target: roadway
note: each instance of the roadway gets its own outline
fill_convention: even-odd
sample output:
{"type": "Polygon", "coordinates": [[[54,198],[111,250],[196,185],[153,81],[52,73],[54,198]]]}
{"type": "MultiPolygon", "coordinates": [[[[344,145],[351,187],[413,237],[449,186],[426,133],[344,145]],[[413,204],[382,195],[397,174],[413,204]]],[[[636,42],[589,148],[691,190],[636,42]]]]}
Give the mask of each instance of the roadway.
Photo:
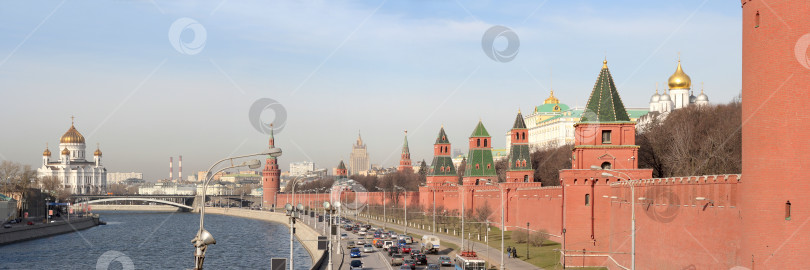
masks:
{"type": "MultiPolygon", "coordinates": [[[[334,237],[339,240],[339,235],[346,234],[345,239],[340,239],[339,247],[335,241],[332,257],[333,263],[333,270],[346,270],[350,268],[349,265],[352,260],[361,260],[363,263],[363,269],[396,270],[401,266],[391,266],[391,258],[386,251],[381,248],[373,248],[373,252],[365,253],[361,253],[360,258],[350,258],[350,250],[347,245],[349,241],[363,241],[370,244],[374,236],[365,237],[345,230],[340,225],[338,229],[338,236],[334,237]],[[337,251],[338,247],[342,250],[337,251]]],[[[427,259],[428,263],[438,263],[439,256],[449,256],[453,249],[443,247],[438,254],[431,254],[427,255],[427,259]]],[[[316,218],[309,218],[308,216],[301,221],[314,228],[317,224],[317,230],[323,234],[325,231],[324,222],[320,222],[316,222],[316,218]]],[[[419,239],[414,239],[414,243],[407,245],[413,249],[419,249],[419,239]]],[[[427,269],[427,265],[417,265],[416,269],[427,269]]],[[[451,266],[440,267],[444,270],[455,269],[451,266]]],[[[409,260],[409,254],[404,257],[409,260]]],[[[374,228],[381,228],[376,226],[372,224],[374,228]]],[[[356,246],[362,250],[362,246],[356,246]]],[[[352,224],[357,223],[352,220],[352,224]]]]}

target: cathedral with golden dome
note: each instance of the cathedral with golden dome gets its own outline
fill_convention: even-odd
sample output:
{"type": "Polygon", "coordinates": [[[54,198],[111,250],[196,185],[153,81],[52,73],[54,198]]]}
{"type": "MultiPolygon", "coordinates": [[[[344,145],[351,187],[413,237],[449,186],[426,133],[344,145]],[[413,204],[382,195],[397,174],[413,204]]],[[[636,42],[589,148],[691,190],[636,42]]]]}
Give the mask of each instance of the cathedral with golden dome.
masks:
{"type": "Polygon", "coordinates": [[[674,110],[684,108],[693,105],[701,106],[709,104],[708,96],[703,91],[702,86],[700,95],[695,97],[691,89],[691,78],[683,71],[680,59],[679,59],[675,72],[668,78],[668,91],[664,88],[664,93],[659,94],[657,87],[653,95],[650,100],[649,107],[649,112],[667,113],[674,110]]]}
{"type": "Polygon", "coordinates": [[[71,119],[71,127],[61,136],[58,151],[59,155],[56,160],[51,160],[51,152],[46,143],[46,148],[43,152],[42,162],[41,166],[37,171],[38,177],[41,178],[49,176],[58,178],[63,187],[67,188],[74,194],[97,194],[106,192],[107,182],[107,171],[102,164],[102,153],[98,146],[93,155],[93,161],[88,161],[85,155],[86,144],[83,135],[76,129],[71,119]]]}

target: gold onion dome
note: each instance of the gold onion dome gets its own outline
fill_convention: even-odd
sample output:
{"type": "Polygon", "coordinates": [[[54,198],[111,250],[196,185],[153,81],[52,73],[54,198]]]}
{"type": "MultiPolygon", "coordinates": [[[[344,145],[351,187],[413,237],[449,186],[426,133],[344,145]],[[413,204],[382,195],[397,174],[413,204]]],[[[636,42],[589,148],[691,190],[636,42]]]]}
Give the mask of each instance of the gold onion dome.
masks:
{"type": "Polygon", "coordinates": [[[84,139],[83,135],[80,134],[73,124],[71,124],[71,126],[69,130],[61,137],[60,142],[61,143],[85,143],[85,139],[84,139]]]}
{"type": "Polygon", "coordinates": [[[102,156],[102,152],[101,152],[99,147],[97,145],[97,148],[94,153],[94,156],[102,156]]]}
{"type": "Polygon", "coordinates": [[[545,98],[544,104],[560,104],[559,99],[557,99],[554,95],[553,91],[552,89],[550,95],[546,100],[545,98]]]}
{"type": "Polygon", "coordinates": [[[668,83],[669,89],[691,89],[691,80],[689,76],[683,71],[681,65],[680,60],[678,60],[678,64],[675,73],[669,77],[668,83]]]}
{"type": "Polygon", "coordinates": [[[70,153],[70,151],[65,147],[61,152],[62,155],[69,155],[70,153]]]}
{"type": "Polygon", "coordinates": [[[50,157],[52,153],[51,153],[47,147],[46,148],[43,153],[43,156],[47,156],[50,157]]]}

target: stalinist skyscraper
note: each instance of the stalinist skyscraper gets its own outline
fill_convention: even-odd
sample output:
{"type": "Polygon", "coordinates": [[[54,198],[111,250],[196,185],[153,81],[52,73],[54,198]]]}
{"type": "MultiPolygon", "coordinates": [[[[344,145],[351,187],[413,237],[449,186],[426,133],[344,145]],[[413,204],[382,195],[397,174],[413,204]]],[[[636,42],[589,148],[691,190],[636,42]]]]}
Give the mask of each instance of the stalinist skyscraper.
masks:
{"type": "Polygon", "coordinates": [[[353,147],[350,157],[349,166],[352,174],[356,174],[360,172],[368,171],[370,168],[370,164],[366,146],[363,142],[361,137],[358,132],[358,138],[356,143],[353,147]]]}

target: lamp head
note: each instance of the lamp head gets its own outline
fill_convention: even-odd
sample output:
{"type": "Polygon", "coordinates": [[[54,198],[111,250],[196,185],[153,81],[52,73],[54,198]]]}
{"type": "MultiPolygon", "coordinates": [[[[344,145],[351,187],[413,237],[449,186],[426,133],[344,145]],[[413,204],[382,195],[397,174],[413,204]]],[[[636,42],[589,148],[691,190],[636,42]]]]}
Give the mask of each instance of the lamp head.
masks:
{"type": "Polygon", "coordinates": [[[293,210],[293,206],[289,203],[288,202],[285,206],[286,211],[291,211],[293,210]]]}
{"type": "Polygon", "coordinates": [[[297,209],[300,211],[304,210],[304,205],[300,203],[297,205],[297,209]]]}
{"type": "Polygon", "coordinates": [[[329,208],[330,210],[331,204],[329,202],[323,202],[323,207],[328,210],[329,208]]]}
{"type": "Polygon", "coordinates": [[[604,172],[600,174],[603,176],[606,177],[615,177],[614,175],[606,172],[604,172]]]}
{"type": "Polygon", "coordinates": [[[342,204],[340,203],[342,202],[337,201],[339,202],[335,202],[334,205],[336,208],[340,208],[342,204]]]}
{"type": "Polygon", "coordinates": [[[695,200],[699,201],[703,201],[707,199],[704,197],[696,197],[695,200]]]}
{"type": "Polygon", "coordinates": [[[211,234],[207,230],[203,229],[198,233],[198,235],[192,240],[192,244],[196,247],[200,247],[209,245],[214,244],[216,244],[216,241],[211,234]]]}
{"type": "Polygon", "coordinates": [[[273,147],[272,146],[266,154],[272,157],[278,157],[282,155],[282,150],[279,148],[273,147]]]}
{"type": "Polygon", "coordinates": [[[260,167],[261,167],[261,162],[257,159],[253,159],[255,160],[251,160],[247,162],[246,161],[248,168],[252,169],[256,169],[260,167]]]}
{"type": "Polygon", "coordinates": [[[593,170],[601,170],[602,168],[598,166],[594,165],[593,164],[590,168],[593,170]]]}

